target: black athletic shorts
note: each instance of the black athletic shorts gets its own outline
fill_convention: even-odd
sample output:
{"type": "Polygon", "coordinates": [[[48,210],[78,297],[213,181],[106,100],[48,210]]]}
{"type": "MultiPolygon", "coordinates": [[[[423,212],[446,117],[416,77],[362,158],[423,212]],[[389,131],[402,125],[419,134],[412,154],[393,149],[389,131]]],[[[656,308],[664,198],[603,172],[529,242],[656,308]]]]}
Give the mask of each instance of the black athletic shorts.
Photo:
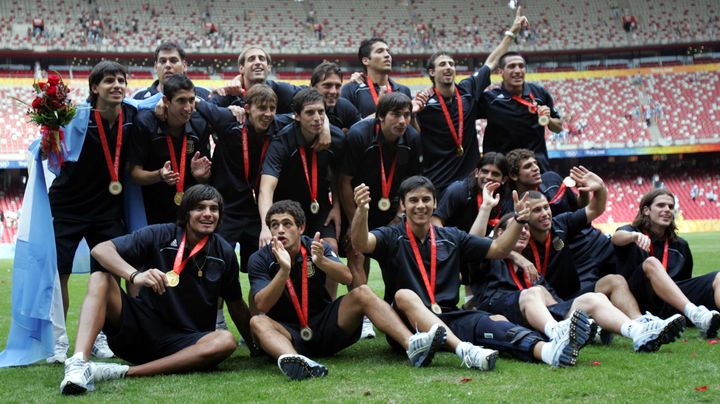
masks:
{"type": "MultiPolygon", "coordinates": [[[[519,303],[519,298],[522,291],[507,291],[505,292],[496,292],[490,297],[480,302],[478,308],[490,313],[503,315],[511,322],[516,324],[527,325],[528,323],[523,317],[519,303]]],[[[547,307],[552,316],[557,320],[564,320],[574,301],[574,299],[570,300],[561,300],[557,303],[547,307]]]]}
{"type": "Polygon", "coordinates": [[[313,335],[310,341],[303,341],[300,334],[300,326],[296,324],[279,323],[292,335],[292,342],[294,347],[298,353],[310,357],[319,357],[330,356],[356,343],[360,338],[362,327],[360,323],[353,333],[347,334],[338,324],[338,314],[340,304],[344,296],[338,298],[329,305],[320,313],[312,317],[309,322],[313,335]]]}
{"type": "MultiPolygon", "coordinates": [[[[657,297],[652,289],[650,282],[646,277],[643,271],[635,271],[628,280],[629,287],[639,304],[641,311],[649,311],[653,314],[662,318],[665,318],[681,312],[657,297]]],[[[710,310],[717,310],[714,299],[714,292],[712,284],[718,273],[717,271],[689,279],[676,282],[680,289],[691,302],[697,305],[704,305],[710,310]]]]}
{"type": "MultiPolygon", "coordinates": [[[[126,234],[125,224],[121,220],[95,221],[83,221],[64,219],[53,219],[53,224],[56,248],[58,272],[62,275],[68,275],[72,273],[73,261],[78,246],[81,240],[85,238],[90,249],[94,248],[97,244],[126,234]]],[[[90,263],[91,273],[102,270],[101,265],[91,256],[90,263]]]]}
{"type": "Polygon", "coordinates": [[[139,298],[132,298],[121,290],[122,306],[121,324],[116,328],[105,324],[103,329],[108,339],[108,345],[117,357],[134,364],[142,364],[166,357],[195,344],[204,336],[211,332],[200,332],[182,331],[168,325],[162,317],[152,310],[139,298]]]}

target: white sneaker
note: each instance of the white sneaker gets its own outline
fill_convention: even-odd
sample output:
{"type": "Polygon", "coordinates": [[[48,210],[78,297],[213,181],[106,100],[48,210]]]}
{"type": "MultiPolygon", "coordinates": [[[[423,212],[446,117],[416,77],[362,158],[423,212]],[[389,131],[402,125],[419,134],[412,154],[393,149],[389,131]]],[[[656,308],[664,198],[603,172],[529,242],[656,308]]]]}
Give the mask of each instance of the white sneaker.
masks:
{"type": "Polygon", "coordinates": [[[97,336],[91,351],[93,356],[97,358],[105,359],[114,357],[114,354],[107,344],[107,338],[105,334],[101,331],[97,336]]]}
{"type": "Polygon", "coordinates": [[[549,337],[550,348],[552,353],[550,363],[552,367],[566,367],[575,365],[579,354],[579,350],[585,345],[589,338],[590,330],[590,325],[589,318],[585,312],[581,310],[575,310],[568,319],[560,321],[549,337]]]}
{"type": "Polygon", "coordinates": [[[46,359],[47,363],[64,363],[67,359],[67,352],[69,347],[69,343],[67,335],[63,334],[55,341],[55,345],[53,355],[46,359]]]}
{"type": "Polygon", "coordinates": [[[90,362],[90,367],[93,377],[94,381],[102,381],[119,379],[124,378],[127,373],[129,369],[129,365],[124,365],[113,363],[102,363],[90,362]]]}
{"type": "Polygon", "coordinates": [[[713,338],[717,336],[720,325],[720,312],[713,310],[709,310],[704,306],[700,304],[690,318],[691,322],[699,329],[700,335],[704,338],[713,338]]]}
{"type": "Polygon", "coordinates": [[[361,335],[360,339],[371,339],[376,337],[376,335],[373,324],[372,323],[369,318],[365,316],[363,319],[361,335]]]}
{"type": "Polygon", "coordinates": [[[65,375],[60,385],[61,393],[65,395],[73,395],[82,394],[88,391],[94,391],[94,380],[92,370],[89,362],[84,360],[82,352],[77,352],[70,358],[65,361],[65,375]]]}
{"type": "Polygon", "coordinates": [[[423,367],[430,364],[436,352],[442,347],[445,342],[447,337],[445,328],[439,324],[435,324],[426,332],[418,332],[410,337],[408,348],[406,352],[411,364],[415,367],[423,367]]]}
{"type": "Polygon", "coordinates": [[[638,333],[634,335],[633,340],[634,350],[637,352],[653,352],[658,350],[660,346],[674,341],[681,335],[685,327],[685,317],[679,314],[674,315],[665,320],[660,319],[648,313],[635,320],[633,326],[637,326],[641,327],[638,333]]]}
{"type": "Polygon", "coordinates": [[[484,371],[493,370],[499,353],[498,351],[481,347],[482,346],[471,345],[471,347],[463,352],[463,356],[462,365],[472,369],[477,369],[484,371]]]}

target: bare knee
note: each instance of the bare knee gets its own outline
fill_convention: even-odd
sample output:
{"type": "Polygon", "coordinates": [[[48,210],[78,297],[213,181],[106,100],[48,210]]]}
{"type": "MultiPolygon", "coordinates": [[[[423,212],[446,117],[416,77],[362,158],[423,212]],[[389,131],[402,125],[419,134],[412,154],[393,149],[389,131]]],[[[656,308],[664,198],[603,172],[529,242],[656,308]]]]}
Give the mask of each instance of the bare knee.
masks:
{"type": "Polygon", "coordinates": [[[647,278],[649,278],[657,274],[659,270],[664,270],[662,265],[658,259],[654,257],[649,257],[642,263],[642,268],[647,278]]]}
{"type": "Polygon", "coordinates": [[[235,351],[237,344],[233,335],[228,330],[217,330],[209,334],[210,338],[203,343],[205,350],[205,354],[209,356],[216,356],[227,357],[235,351]]]}
{"type": "Polygon", "coordinates": [[[492,321],[503,321],[507,322],[508,320],[505,316],[497,314],[494,314],[489,317],[492,321]]]}
{"type": "Polygon", "coordinates": [[[264,334],[268,329],[272,328],[272,323],[270,319],[265,315],[261,314],[257,315],[251,317],[249,321],[251,331],[253,335],[258,336],[264,334]]]}
{"type": "Polygon", "coordinates": [[[421,302],[419,297],[415,293],[410,290],[406,289],[401,289],[396,292],[394,298],[395,304],[398,309],[403,312],[408,310],[415,305],[421,302]]]}
{"type": "Polygon", "coordinates": [[[596,293],[590,292],[582,295],[575,299],[578,305],[584,310],[590,312],[594,312],[595,310],[606,302],[609,302],[607,297],[601,293],[596,293]]]}
{"type": "Polygon", "coordinates": [[[521,307],[527,304],[534,304],[538,301],[542,301],[543,297],[543,288],[535,286],[521,291],[519,299],[519,303],[521,307]]]}
{"type": "Polygon", "coordinates": [[[377,298],[377,297],[372,290],[368,285],[365,284],[358,286],[348,293],[346,298],[350,298],[359,302],[363,306],[377,298]]]}
{"type": "Polygon", "coordinates": [[[714,278],[712,285],[713,289],[718,289],[716,288],[720,287],[720,272],[718,272],[714,278]]]}
{"type": "Polygon", "coordinates": [[[91,274],[88,284],[88,295],[101,296],[99,297],[107,296],[110,287],[117,284],[112,274],[105,272],[98,271],[91,274]]]}
{"type": "Polygon", "coordinates": [[[606,294],[610,294],[612,291],[627,287],[627,283],[624,277],[620,275],[614,274],[604,276],[598,281],[595,288],[595,292],[606,294]]]}

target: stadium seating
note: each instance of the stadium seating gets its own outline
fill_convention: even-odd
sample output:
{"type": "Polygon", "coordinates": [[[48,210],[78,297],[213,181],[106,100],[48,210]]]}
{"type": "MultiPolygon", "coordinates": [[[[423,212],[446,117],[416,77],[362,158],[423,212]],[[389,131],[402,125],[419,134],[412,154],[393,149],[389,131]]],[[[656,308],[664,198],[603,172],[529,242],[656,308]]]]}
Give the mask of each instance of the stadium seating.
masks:
{"type": "MultiPolygon", "coordinates": [[[[276,53],[292,54],[319,53],[355,53],[360,39],[376,35],[386,37],[397,54],[427,52],[429,48],[443,48],[456,52],[488,53],[508,26],[513,14],[504,1],[470,3],[458,0],[447,0],[441,3],[428,0],[401,1],[373,0],[312,0],[269,3],[261,0],[238,2],[223,0],[200,2],[176,0],[169,5],[143,0],[122,1],[98,0],[91,3],[80,0],[64,0],[48,3],[41,0],[0,0],[0,49],[25,49],[44,47],[53,50],[94,50],[120,52],[150,52],[161,39],[180,41],[190,50],[211,53],[219,51],[235,52],[248,44],[262,45],[276,53]],[[316,39],[307,18],[312,9],[315,21],[323,24],[325,39],[316,39]],[[31,36],[33,18],[43,18],[45,26],[45,35],[31,36]],[[94,20],[102,21],[103,35],[97,38],[90,30],[94,20]],[[212,22],[219,33],[208,35],[204,22],[212,22]]],[[[531,23],[528,37],[519,37],[517,45],[521,51],[611,48],[716,41],[720,26],[716,0],[695,0],[691,2],[674,2],[667,0],[642,0],[627,2],[628,10],[622,10],[603,0],[536,0],[525,11],[531,23]],[[631,33],[623,31],[620,15],[634,15],[638,21],[638,29],[631,33]]]]}
{"type": "Polygon", "coordinates": [[[2,223],[0,223],[0,244],[5,243],[11,243],[15,240],[17,229],[17,218],[18,220],[23,199],[22,190],[5,190],[0,192],[0,210],[2,213],[2,223]]]}

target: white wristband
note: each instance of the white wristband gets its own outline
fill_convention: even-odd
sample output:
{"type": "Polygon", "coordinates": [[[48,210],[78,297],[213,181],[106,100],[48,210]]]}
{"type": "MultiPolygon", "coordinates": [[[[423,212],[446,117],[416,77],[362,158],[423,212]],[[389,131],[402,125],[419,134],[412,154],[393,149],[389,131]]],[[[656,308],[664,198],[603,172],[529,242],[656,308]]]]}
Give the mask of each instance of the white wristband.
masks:
{"type": "Polygon", "coordinates": [[[512,37],[510,38],[514,38],[517,36],[514,33],[508,30],[506,31],[505,31],[504,35],[507,36],[512,37]]]}

